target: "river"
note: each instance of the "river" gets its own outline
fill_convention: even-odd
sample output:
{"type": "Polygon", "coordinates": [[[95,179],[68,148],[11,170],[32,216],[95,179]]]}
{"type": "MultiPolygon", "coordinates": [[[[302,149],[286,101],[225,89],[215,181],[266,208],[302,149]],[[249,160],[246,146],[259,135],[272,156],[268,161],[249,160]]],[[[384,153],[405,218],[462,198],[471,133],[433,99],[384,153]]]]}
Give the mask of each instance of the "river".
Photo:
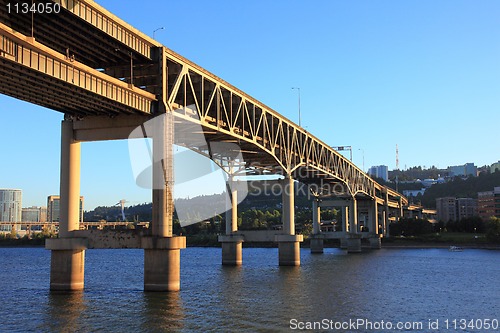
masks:
{"type": "Polygon", "coordinates": [[[301,249],[301,267],[278,267],[278,249],[243,248],[243,267],[221,267],[221,250],[216,248],[188,248],[181,251],[181,291],[174,293],[143,293],[143,250],[86,250],[85,292],[69,294],[49,293],[50,252],[42,248],[0,248],[0,332],[287,332],[310,328],[306,331],[354,332],[498,332],[500,316],[500,251],[466,249],[462,252],[451,252],[445,249],[383,249],[348,255],[341,249],[325,249],[325,254],[313,255],[306,249],[301,249]],[[487,323],[495,329],[485,330],[487,323]]]}

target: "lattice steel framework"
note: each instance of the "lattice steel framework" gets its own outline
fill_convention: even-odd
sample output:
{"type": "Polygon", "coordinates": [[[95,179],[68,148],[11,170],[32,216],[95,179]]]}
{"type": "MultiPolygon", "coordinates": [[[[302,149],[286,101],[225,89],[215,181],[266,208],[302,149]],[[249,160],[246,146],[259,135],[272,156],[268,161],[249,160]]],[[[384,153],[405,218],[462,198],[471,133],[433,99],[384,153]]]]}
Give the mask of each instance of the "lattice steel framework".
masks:
{"type": "MultiPolygon", "coordinates": [[[[119,115],[133,113],[153,116],[163,110],[174,112],[176,118],[202,127],[208,142],[235,142],[241,149],[248,170],[279,170],[303,182],[331,181],[345,183],[349,195],[382,199],[385,192],[407,205],[407,200],[398,193],[377,183],[361,170],[331,147],[281,115],[228,83],[158,43],[90,0],[53,0],[66,10],[62,15],[36,17],[36,40],[27,38],[33,25],[28,16],[14,20],[5,13],[5,5],[0,10],[0,72],[3,81],[0,92],[79,117],[90,115],[106,115],[115,117],[119,115]],[[16,84],[21,79],[28,83],[21,89],[16,88],[16,84]]],[[[199,150],[206,149],[201,147],[188,147],[199,150]]]]}

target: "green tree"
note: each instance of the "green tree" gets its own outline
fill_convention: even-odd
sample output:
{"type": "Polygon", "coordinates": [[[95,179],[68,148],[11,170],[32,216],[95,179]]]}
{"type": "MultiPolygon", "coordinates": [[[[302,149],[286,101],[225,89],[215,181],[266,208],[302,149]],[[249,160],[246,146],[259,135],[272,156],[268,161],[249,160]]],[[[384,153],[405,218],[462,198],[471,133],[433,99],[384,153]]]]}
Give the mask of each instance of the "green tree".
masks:
{"type": "Polygon", "coordinates": [[[500,243],[500,218],[492,217],[490,219],[487,224],[486,231],[486,236],[489,242],[500,243]]]}

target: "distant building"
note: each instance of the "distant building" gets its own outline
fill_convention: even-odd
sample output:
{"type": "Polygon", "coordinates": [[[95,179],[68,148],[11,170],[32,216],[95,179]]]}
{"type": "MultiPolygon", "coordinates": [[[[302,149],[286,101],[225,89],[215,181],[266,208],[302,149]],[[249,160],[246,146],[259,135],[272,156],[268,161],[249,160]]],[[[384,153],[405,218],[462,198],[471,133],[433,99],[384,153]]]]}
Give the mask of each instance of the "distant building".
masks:
{"type": "Polygon", "coordinates": [[[380,178],[387,182],[388,180],[388,166],[382,165],[378,166],[373,166],[369,168],[368,173],[370,175],[374,177],[380,178]]]}
{"type": "Polygon", "coordinates": [[[407,197],[415,197],[419,195],[419,194],[422,195],[424,194],[426,189],[424,187],[423,189],[417,190],[403,190],[403,195],[407,197]]]}
{"type": "Polygon", "coordinates": [[[476,199],[468,198],[445,197],[436,199],[436,203],[437,215],[438,219],[445,222],[450,221],[458,221],[463,219],[472,217],[477,216],[477,208],[478,204],[476,199]]]}
{"type": "MultiPolygon", "coordinates": [[[[22,190],[16,189],[0,189],[0,222],[7,222],[20,223],[22,218],[22,190]]],[[[7,226],[0,226],[0,231],[11,231],[12,227],[11,225],[7,226]]]]}
{"type": "Polygon", "coordinates": [[[446,222],[450,221],[454,221],[457,219],[456,208],[456,198],[454,197],[445,197],[443,198],[437,198],[436,201],[437,219],[446,222]]]}
{"type": "Polygon", "coordinates": [[[496,162],[498,163],[493,163],[490,168],[490,172],[493,173],[498,170],[500,173],[500,161],[496,162]]]}
{"type": "Polygon", "coordinates": [[[457,211],[457,220],[461,220],[466,218],[470,218],[476,216],[477,216],[477,200],[472,198],[458,198],[456,199],[457,211]]]}
{"type": "Polygon", "coordinates": [[[448,169],[448,175],[449,177],[462,176],[471,176],[476,177],[477,175],[477,167],[473,164],[475,163],[465,163],[467,164],[456,166],[449,166],[448,169]]]}
{"type": "Polygon", "coordinates": [[[41,208],[39,207],[33,206],[26,208],[22,208],[22,222],[42,222],[41,213],[41,208]]]}
{"type": "MultiPolygon", "coordinates": [[[[56,195],[52,195],[48,197],[47,204],[47,222],[60,222],[60,196],[56,195]]],[[[80,207],[79,216],[80,214],[79,222],[83,222],[83,217],[84,197],[80,195],[80,207]]]]}
{"type": "Polygon", "coordinates": [[[478,192],[478,214],[483,220],[487,220],[491,217],[495,217],[500,218],[500,187],[495,187],[493,191],[478,192]]]}

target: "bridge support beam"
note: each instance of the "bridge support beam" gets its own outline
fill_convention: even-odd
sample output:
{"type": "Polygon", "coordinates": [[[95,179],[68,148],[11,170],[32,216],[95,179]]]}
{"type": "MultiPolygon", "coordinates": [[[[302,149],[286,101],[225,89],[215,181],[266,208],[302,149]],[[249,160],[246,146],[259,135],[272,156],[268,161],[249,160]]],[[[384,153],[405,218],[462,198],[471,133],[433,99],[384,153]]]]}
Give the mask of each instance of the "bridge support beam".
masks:
{"type": "Polygon", "coordinates": [[[153,130],[153,196],[152,237],[144,237],[141,241],[141,246],[144,250],[144,291],[180,291],[180,249],[187,247],[185,237],[173,237],[173,214],[174,210],[173,201],[173,135],[174,131],[173,114],[167,113],[156,118],[153,130]]]}
{"type": "Polygon", "coordinates": [[[279,266],[300,266],[300,248],[299,244],[303,239],[302,235],[295,235],[294,200],[294,179],[288,175],[282,181],[282,209],[283,235],[277,235],[274,241],[278,242],[279,256],[279,266]]]}
{"type": "Polygon", "coordinates": [[[311,253],[324,253],[324,237],[321,233],[321,228],[320,224],[321,218],[321,208],[319,204],[319,199],[314,197],[313,202],[313,221],[312,219],[313,227],[313,233],[310,237],[310,247],[311,253]]]}
{"type": "Polygon", "coordinates": [[[60,291],[75,291],[84,289],[84,277],[85,245],[84,240],[73,238],[73,231],[79,230],[80,194],[80,174],[81,144],[74,139],[73,121],[69,120],[63,120],[61,130],[61,162],[60,185],[60,211],[59,238],[47,241],[46,248],[51,250],[50,289],[60,291]]]}
{"type": "MultiPolygon", "coordinates": [[[[237,266],[242,264],[242,249],[243,237],[238,235],[233,235],[237,230],[237,191],[234,186],[229,186],[231,195],[226,202],[227,206],[226,217],[226,236],[219,236],[218,240],[222,243],[222,265],[237,266]]],[[[232,178],[228,181],[232,182],[232,178]]]]}

